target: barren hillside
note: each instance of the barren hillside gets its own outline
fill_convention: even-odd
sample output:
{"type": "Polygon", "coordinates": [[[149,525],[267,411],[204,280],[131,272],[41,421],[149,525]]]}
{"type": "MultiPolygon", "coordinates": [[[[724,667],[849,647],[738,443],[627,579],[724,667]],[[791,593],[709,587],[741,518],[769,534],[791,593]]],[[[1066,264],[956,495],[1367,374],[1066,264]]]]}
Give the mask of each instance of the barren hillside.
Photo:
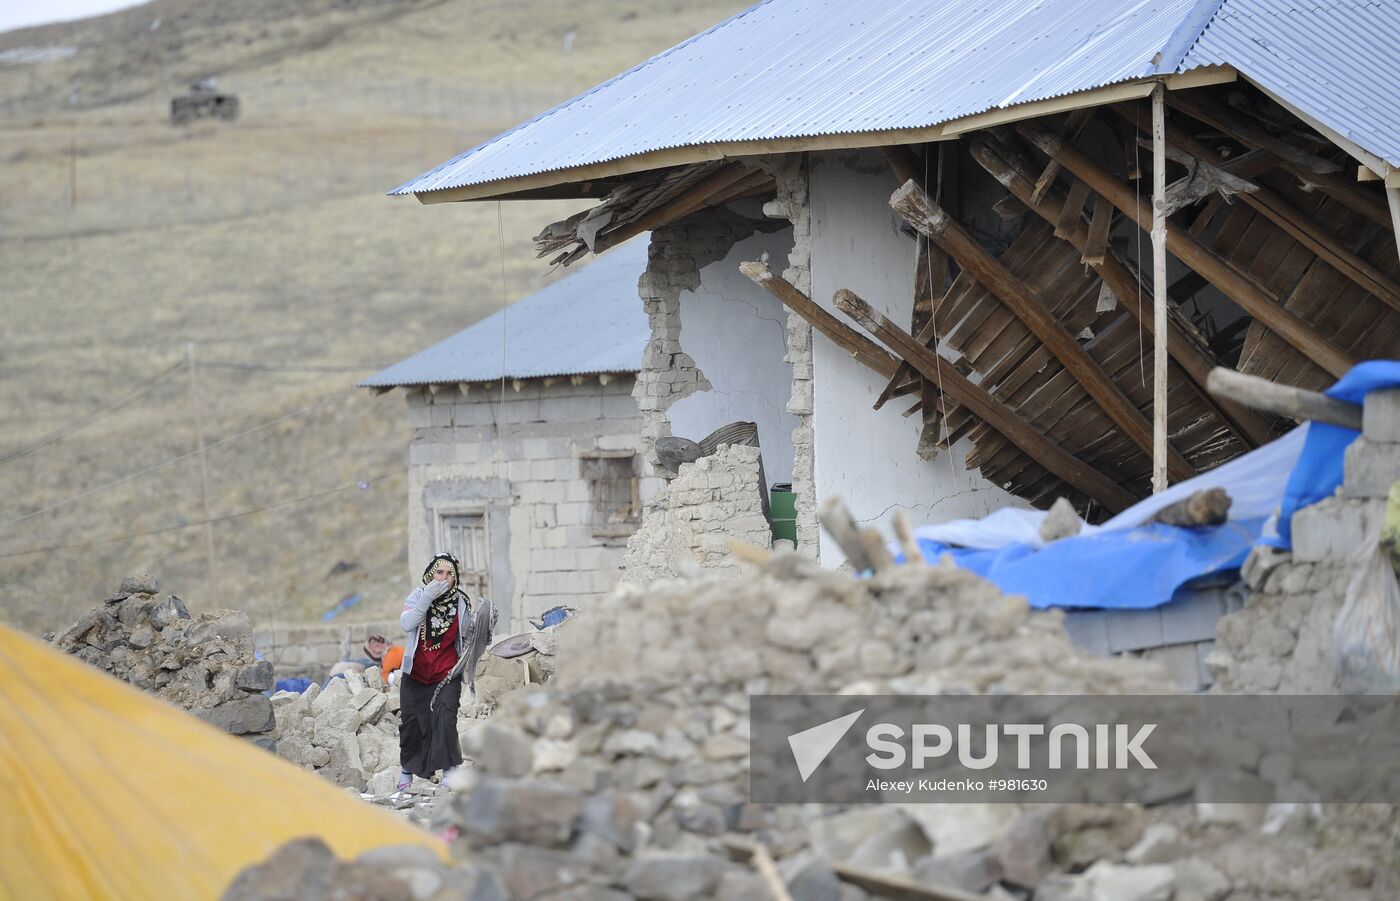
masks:
{"type": "Polygon", "coordinates": [[[736,1],[646,3],[639,0],[386,2],[158,0],[107,17],[0,34],[0,586],[0,617],[35,631],[58,627],[134,571],[149,570],[201,608],[226,604],[281,621],[314,618],[348,594],[363,592],[362,614],[395,607],[406,584],[403,398],[352,389],[355,381],[543,285],[551,274],[530,256],[529,238],[540,225],[575,208],[556,203],[427,206],[382,196],[386,189],[741,9],[736,1]],[[238,121],[168,125],[168,102],[191,81],[209,75],[242,102],[238,121]],[[214,565],[207,567],[192,387],[185,352],[194,345],[214,524],[214,565]]]}

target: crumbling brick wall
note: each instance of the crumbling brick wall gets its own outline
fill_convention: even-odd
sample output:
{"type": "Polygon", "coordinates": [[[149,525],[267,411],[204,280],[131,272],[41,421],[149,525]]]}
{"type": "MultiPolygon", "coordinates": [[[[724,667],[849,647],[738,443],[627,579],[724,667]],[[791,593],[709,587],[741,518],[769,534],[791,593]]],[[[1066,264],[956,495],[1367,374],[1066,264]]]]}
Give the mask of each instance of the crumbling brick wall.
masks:
{"type": "Polygon", "coordinates": [[[769,524],[762,510],[759,486],[759,449],[751,447],[722,445],[717,454],[681,465],[679,473],[648,511],[641,528],[630,538],[623,565],[625,582],[640,584],[679,576],[696,567],[737,575],[741,572],[729,549],[731,538],[766,548],[771,538],[769,524]]]}

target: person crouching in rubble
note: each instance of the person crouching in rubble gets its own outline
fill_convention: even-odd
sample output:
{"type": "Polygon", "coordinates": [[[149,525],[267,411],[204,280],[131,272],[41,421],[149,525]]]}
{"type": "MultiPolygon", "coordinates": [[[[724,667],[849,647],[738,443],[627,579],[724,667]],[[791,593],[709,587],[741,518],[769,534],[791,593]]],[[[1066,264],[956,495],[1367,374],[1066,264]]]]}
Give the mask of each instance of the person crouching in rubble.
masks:
{"type": "Polygon", "coordinates": [[[399,791],[408,788],[414,775],[430,779],[438,769],[446,771],[463,763],[456,724],[464,675],[474,689],[475,667],[489,641],[498,615],[493,604],[483,597],[474,601],[458,588],[460,565],[451,553],[437,553],[423,573],[423,584],[408,595],[400,621],[406,635],[400,683],[400,734],[401,774],[397,784],[399,791]]]}

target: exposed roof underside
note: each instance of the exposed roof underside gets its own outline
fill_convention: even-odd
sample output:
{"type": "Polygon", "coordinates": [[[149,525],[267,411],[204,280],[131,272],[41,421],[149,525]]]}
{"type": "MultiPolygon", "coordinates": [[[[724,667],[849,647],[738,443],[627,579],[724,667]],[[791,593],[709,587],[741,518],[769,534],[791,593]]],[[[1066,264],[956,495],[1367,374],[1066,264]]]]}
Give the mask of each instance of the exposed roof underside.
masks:
{"type": "Polygon", "coordinates": [[[389,387],[608,373],[637,373],[649,334],[648,322],[637,295],[637,283],[646,266],[648,239],[645,234],[594,261],[573,274],[497,312],[462,331],[360,382],[361,387],[389,387]]]}
{"type": "Polygon", "coordinates": [[[877,4],[806,0],[768,0],[392,190],[426,200],[479,198],[720,156],[804,148],[774,143],[796,141],[831,147],[933,139],[937,128],[983,114],[1158,76],[1220,65],[1235,68],[1283,101],[1385,163],[1400,168],[1400,81],[1400,4],[1333,0],[1043,0],[898,0],[877,4]],[[680,148],[709,149],[693,158],[664,157],[680,148]]]}

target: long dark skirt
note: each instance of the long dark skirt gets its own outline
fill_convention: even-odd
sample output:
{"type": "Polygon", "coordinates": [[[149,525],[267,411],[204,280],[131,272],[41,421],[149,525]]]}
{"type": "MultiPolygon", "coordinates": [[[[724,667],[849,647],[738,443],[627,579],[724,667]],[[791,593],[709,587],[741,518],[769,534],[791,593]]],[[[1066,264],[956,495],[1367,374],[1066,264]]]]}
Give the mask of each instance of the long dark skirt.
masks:
{"type": "Polygon", "coordinates": [[[463,760],[456,726],[462,687],[461,676],[451,679],[442,689],[432,710],[429,705],[437,685],[426,685],[406,676],[401,679],[400,696],[400,734],[401,766],[404,771],[423,778],[431,778],[437,770],[446,770],[461,764],[463,760]]]}

